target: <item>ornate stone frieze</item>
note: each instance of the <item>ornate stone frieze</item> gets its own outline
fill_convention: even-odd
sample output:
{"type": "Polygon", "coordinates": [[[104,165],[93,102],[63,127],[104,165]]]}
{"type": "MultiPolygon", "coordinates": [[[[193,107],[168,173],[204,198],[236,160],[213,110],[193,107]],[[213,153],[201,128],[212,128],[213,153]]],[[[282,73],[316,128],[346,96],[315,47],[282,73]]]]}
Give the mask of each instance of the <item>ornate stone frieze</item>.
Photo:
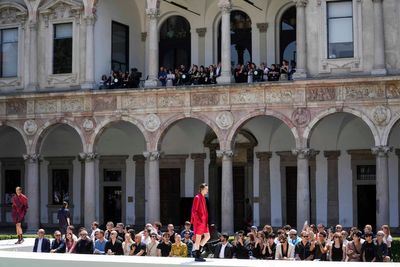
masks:
{"type": "Polygon", "coordinates": [[[26,100],[18,99],[14,100],[11,100],[7,102],[6,107],[6,111],[7,115],[22,115],[26,114],[26,100]]]}
{"type": "Polygon", "coordinates": [[[235,153],[231,150],[216,150],[216,154],[218,158],[229,159],[233,158],[234,154],[235,153]]]}
{"type": "Polygon", "coordinates": [[[93,119],[91,118],[88,118],[84,119],[84,120],[82,124],[83,129],[87,132],[93,131],[95,127],[95,123],[93,119]]]}
{"type": "Polygon", "coordinates": [[[231,128],[234,122],[234,118],[231,112],[227,111],[225,111],[220,113],[219,113],[216,118],[216,122],[219,128],[225,130],[231,128]]]}
{"type": "Polygon", "coordinates": [[[328,88],[307,88],[306,91],[306,95],[307,101],[313,102],[328,101],[332,101],[336,100],[336,88],[332,87],[328,88]]]}
{"type": "Polygon", "coordinates": [[[26,134],[30,136],[35,134],[36,133],[38,128],[37,123],[33,120],[26,120],[24,124],[23,129],[25,133],[26,134]]]}
{"type": "Polygon", "coordinates": [[[156,107],[156,97],[154,96],[127,96],[122,98],[122,108],[125,109],[130,109],[134,110],[135,109],[154,108],[156,107]]]}
{"type": "Polygon", "coordinates": [[[385,126],[390,122],[391,116],[391,110],[388,108],[384,106],[378,106],[372,110],[372,117],[375,123],[379,126],[385,126]]]}
{"type": "Polygon", "coordinates": [[[150,152],[146,151],[147,152],[143,152],[143,156],[148,160],[153,161],[159,160],[162,154],[160,151],[154,151],[150,152]]]}
{"type": "Polygon", "coordinates": [[[292,90],[278,89],[267,89],[265,92],[266,102],[269,103],[293,103],[294,99],[294,92],[293,94],[292,90]]]}
{"type": "Polygon", "coordinates": [[[228,95],[225,93],[220,93],[216,92],[216,93],[211,92],[208,92],[204,93],[192,93],[191,96],[191,102],[192,106],[212,106],[223,105],[228,104],[228,95]]]}
{"type": "Polygon", "coordinates": [[[79,157],[81,161],[90,162],[91,162],[99,158],[99,154],[95,153],[79,153],[79,157]]]}
{"type": "Polygon", "coordinates": [[[49,20],[60,20],[68,18],[72,18],[79,19],[83,11],[83,6],[81,3],[74,0],[52,0],[46,2],[43,6],[39,8],[40,14],[42,15],[46,28],[49,24],[49,20]]]}
{"type": "Polygon", "coordinates": [[[309,123],[311,116],[310,111],[306,108],[296,108],[292,114],[292,117],[291,117],[294,124],[299,127],[303,127],[307,125],[309,123]]]}
{"type": "Polygon", "coordinates": [[[78,98],[74,99],[66,99],[62,100],[61,105],[61,111],[64,112],[80,112],[84,111],[84,99],[82,98],[78,98]]]}
{"type": "Polygon", "coordinates": [[[38,163],[38,162],[40,159],[40,154],[24,154],[23,157],[24,160],[29,162],[30,163],[38,163]]]}
{"type": "Polygon", "coordinates": [[[155,114],[150,114],[145,118],[144,122],[144,126],[147,131],[153,132],[159,129],[160,125],[161,125],[161,121],[159,117],[155,114]]]}
{"type": "Polygon", "coordinates": [[[385,91],[383,87],[378,85],[364,85],[360,84],[362,85],[350,86],[345,86],[344,88],[345,100],[356,100],[378,98],[384,98],[385,96],[385,91]]]}
{"type": "Polygon", "coordinates": [[[116,97],[114,96],[98,96],[93,99],[93,107],[94,111],[105,111],[116,110],[117,106],[116,105],[116,97]]]}
{"type": "Polygon", "coordinates": [[[53,85],[59,85],[72,84],[76,84],[77,80],[77,74],[63,74],[57,75],[56,74],[48,76],[47,81],[48,85],[52,86],[53,85]]]}
{"type": "Polygon", "coordinates": [[[48,113],[56,113],[57,111],[57,100],[37,100],[35,104],[35,112],[40,114],[43,113],[43,114],[48,113]]]}
{"type": "Polygon", "coordinates": [[[386,89],[387,97],[392,99],[393,98],[400,98],[400,84],[398,83],[390,83],[386,85],[386,89]]]}
{"type": "Polygon", "coordinates": [[[185,102],[185,96],[182,94],[175,94],[173,95],[160,95],[158,98],[158,107],[162,108],[175,107],[180,107],[184,106],[185,102]]]}
{"type": "Polygon", "coordinates": [[[26,10],[21,6],[17,4],[13,3],[2,3],[4,4],[0,4],[0,23],[1,25],[12,24],[24,24],[27,18],[28,14],[26,10]]]}
{"type": "Polygon", "coordinates": [[[231,104],[248,104],[263,103],[263,99],[264,95],[263,96],[263,91],[247,91],[243,92],[232,92],[231,95],[231,104]]]}
{"type": "Polygon", "coordinates": [[[16,87],[21,86],[21,79],[17,77],[13,78],[1,78],[0,81],[0,87],[16,87]]]}

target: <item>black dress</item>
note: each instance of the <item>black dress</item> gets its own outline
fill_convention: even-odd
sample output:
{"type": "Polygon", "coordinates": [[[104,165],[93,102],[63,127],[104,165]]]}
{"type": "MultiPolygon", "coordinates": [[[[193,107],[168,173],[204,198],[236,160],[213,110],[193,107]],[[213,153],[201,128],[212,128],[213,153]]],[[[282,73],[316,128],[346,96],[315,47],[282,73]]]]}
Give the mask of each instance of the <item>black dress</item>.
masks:
{"type": "Polygon", "coordinates": [[[343,244],[340,244],[340,247],[338,248],[337,249],[334,244],[332,247],[331,256],[332,261],[342,261],[343,259],[343,244]]]}
{"type": "Polygon", "coordinates": [[[113,245],[112,241],[108,241],[105,246],[105,252],[107,255],[108,250],[111,250],[114,254],[115,255],[124,255],[123,251],[122,242],[117,239],[113,245]]]}

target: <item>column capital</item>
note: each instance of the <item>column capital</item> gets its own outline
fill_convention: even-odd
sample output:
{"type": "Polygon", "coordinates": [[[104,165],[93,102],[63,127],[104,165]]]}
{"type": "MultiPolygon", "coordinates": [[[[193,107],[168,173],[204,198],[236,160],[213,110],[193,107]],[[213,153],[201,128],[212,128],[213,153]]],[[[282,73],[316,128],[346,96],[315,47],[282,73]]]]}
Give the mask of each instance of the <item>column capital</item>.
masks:
{"type": "Polygon", "coordinates": [[[158,161],[160,158],[162,154],[160,151],[156,151],[148,152],[150,151],[146,151],[142,153],[144,154],[143,155],[147,160],[154,161],[158,161]]]}
{"type": "Polygon", "coordinates": [[[264,33],[267,32],[268,27],[268,23],[257,23],[256,25],[259,30],[260,33],[264,33]]]}
{"type": "Polygon", "coordinates": [[[230,13],[232,9],[232,4],[230,0],[219,0],[218,6],[224,14],[225,13],[230,13]]]}
{"type": "Polygon", "coordinates": [[[133,161],[138,162],[142,162],[146,160],[146,159],[144,155],[135,155],[132,157],[133,161]]]}
{"type": "Polygon", "coordinates": [[[35,153],[33,154],[24,154],[23,157],[24,160],[29,162],[30,163],[38,163],[40,160],[40,154],[35,153]]]}
{"type": "Polygon", "coordinates": [[[340,151],[324,151],[324,155],[327,159],[332,160],[337,160],[341,153],[340,151]]]}
{"type": "Polygon", "coordinates": [[[79,159],[84,162],[91,162],[99,158],[99,154],[95,153],[89,153],[81,152],[83,153],[79,153],[79,159]]]}
{"type": "Polygon", "coordinates": [[[216,153],[217,157],[225,159],[229,158],[230,159],[234,156],[234,152],[231,150],[216,150],[216,153]]]}
{"type": "Polygon", "coordinates": [[[272,156],[272,152],[256,152],[256,157],[261,161],[268,161],[272,156]]]}
{"type": "Polygon", "coordinates": [[[204,37],[207,31],[207,28],[203,27],[205,28],[198,28],[197,27],[196,32],[199,36],[200,37],[204,37]]]}
{"type": "Polygon", "coordinates": [[[293,0],[293,1],[296,5],[296,7],[304,7],[308,4],[308,0],[293,0]]]}
{"type": "Polygon", "coordinates": [[[149,8],[147,9],[146,10],[146,14],[149,18],[151,20],[158,19],[160,15],[160,10],[157,8],[149,8]]]}
{"type": "Polygon", "coordinates": [[[312,149],[308,148],[301,148],[297,149],[293,149],[292,151],[292,153],[295,157],[296,155],[298,159],[308,159],[318,154],[318,152],[312,149]]]}
{"type": "Polygon", "coordinates": [[[96,16],[92,14],[93,15],[87,16],[85,17],[84,20],[85,21],[87,26],[93,26],[95,24],[96,20],[96,16]]]}
{"type": "Polygon", "coordinates": [[[206,159],[206,153],[192,153],[191,155],[191,159],[196,160],[202,160],[206,159]]]}
{"type": "Polygon", "coordinates": [[[378,157],[387,157],[389,152],[390,152],[394,149],[392,147],[386,146],[377,146],[372,148],[371,147],[372,154],[376,155],[378,157]]]}

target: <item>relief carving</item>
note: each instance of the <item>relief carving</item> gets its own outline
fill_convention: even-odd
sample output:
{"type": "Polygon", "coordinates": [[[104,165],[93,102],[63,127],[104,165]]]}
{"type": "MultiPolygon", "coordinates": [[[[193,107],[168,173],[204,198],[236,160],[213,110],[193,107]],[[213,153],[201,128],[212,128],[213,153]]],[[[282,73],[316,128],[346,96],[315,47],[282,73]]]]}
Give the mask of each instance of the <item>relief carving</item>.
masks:
{"type": "Polygon", "coordinates": [[[304,127],[305,126],[309,123],[311,116],[310,111],[306,108],[296,108],[292,115],[292,120],[296,126],[300,127],[304,127]]]}
{"type": "Polygon", "coordinates": [[[308,88],[306,91],[307,101],[332,101],[336,100],[336,89],[334,88],[308,88]]]}
{"type": "Polygon", "coordinates": [[[18,78],[7,78],[3,79],[5,78],[0,79],[0,87],[8,87],[21,86],[21,82],[20,78],[16,77],[18,78]]]}
{"type": "Polygon", "coordinates": [[[30,136],[35,134],[38,128],[38,127],[35,121],[33,120],[29,120],[25,121],[23,128],[24,132],[28,135],[30,135],[30,136]]]}
{"type": "Polygon", "coordinates": [[[162,108],[169,107],[180,107],[184,106],[185,103],[183,94],[174,94],[176,95],[159,96],[158,101],[158,106],[162,108]]]}
{"type": "Polygon", "coordinates": [[[7,102],[6,110],[7,115],[21,115],[26,114],[26,101],[24,100],[12,100],[7,102]]]}
{"type": "Polygon", "coordinates": [[[378,106],[373,110],[372,115],[374,121],[377,125],[381,126],[385,126],[390,122],[391,116],[391,111],[390,109],[383,106],[378,106]]]}
{"type": "Polygon", "coordinates": [[[83,10],[83,6],[79,3],[74,1],[74,0],[66,2],[61,0],[57,0],[55,1],[49,1],[40,8],[40,12],[42,15],[44,19],[45,24],[46,28],[48,25],[48,21],[51,20],[59,20],[73,17],[77,19],[79,18],[81,13],[83,10]]]}
{"type": "Polygon", "coordinates": [[[57,101],[55,100],[38,100],[35,105],[36,114],[37,113],[56,113],[57,111],[57,101]]]}
{"type": "Polygon", "coordinates": [[[234,104],[250,104],[259,103],[263,101],[263,92],[236,92],[231,94],[231,103],[234,104]]]}
{"type": "Polygon", "coordinates": [[[95,127],[95,123],[94,123],[93,119],[89,118],[87,118],[83,121],[82,125],[83,129],[87,132],[88,132],[92,131],[95,127]]]}
{"type": "Polygon", "coordinates": [[[381,87],[377,85],[367,86],[363,85],[359,85],[357,86],[345,87],[345,99],[352,100],[370,98],[381,98],[385,97],[385,90],[381,87]]]}
{"type": "Polygon", "coordinates": [[[63,75],[50,75],[47,80],[48,84],[51,85],[57,85],[72,84],[76,84],[77,80],[77,75],[75,74],[69,74],[65,75],[61,74],[63,75]]]}
{"type": "Polygon", "coordinates": [[[293,101],[293,92],[290,90],[273,89],[269,90],[266,90],[266,102],[269,103],[292,103],[293,101]]]}
{"type": "Polygon", "coordinates": [[[93,105],[94,111],[103,111],[112,110],[116,110],[116,97],[114,96],[105,97],[101,96],[103,97],[98,97],[94,98],[93,103],[94,101],[93,105]]]}
{"type": "Polygon", "coordinates": [[[393,83],[391,83],[386,86],[387,90],[387,97],[390,98],[400,98],[400,88],[399,84],[393,83]]]}
{"type": "Polygon", "coordinates": [[[1,25],[8,24],[16,24],[16,23],[20,24],[24,24],[27,16],[27,12],[19,9],[15,7],[7,6],[1,6],[0,4],[0,23],[1,25]]]}
{"type": "Polygon", "coordinates": [[[227,111],[225,111],[218,114],[218,116],[216,118],[216,122],[219,128],[222,129],[227,129],[231,128],[234,122],[234,118],[231,112],[227,111]]]}
{"type": "Polygon", "coordinates": [[[191,97],[191,101],[193,106],[212,106],[219,105],[220,103],[220,98],[221,94],[217,93],[193,93],[191,97]]]}
{"type": "Polygon", "coordinates": [[[61,111],[64,112],[77,112],[84,111],[84,99],[80,98],[78,99],[66,99],[61,102],[61,111]]]}
{"type": "Polygon", "coordinates": [[[123,97],[122,100],[122,108],[125,109],[140,109],[152,107],[156,107],[156,98],[152,96],[129,96],[127,97],[123,97]]]}
{"type": "Polygon", "coordinates": [[[159,129],[159,128],[161,124],[160,118],[155,114],[149,114],[146,118],[144,122],[144,126],[147,131],[153,132],[159,129]]]}

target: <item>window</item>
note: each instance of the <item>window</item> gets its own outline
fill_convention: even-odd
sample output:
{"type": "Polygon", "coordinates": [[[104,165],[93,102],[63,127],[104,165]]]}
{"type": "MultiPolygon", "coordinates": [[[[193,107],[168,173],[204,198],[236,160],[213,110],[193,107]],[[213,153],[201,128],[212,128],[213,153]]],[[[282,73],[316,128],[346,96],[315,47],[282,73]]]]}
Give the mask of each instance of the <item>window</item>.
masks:
{"type": "Polygon", "coordinates": [[[62,204],[64,200],[65,201],[69,202],[70,198],[69,193],[69,170],[67,169],[53,169],[52,172],[52,193],[53,199],[52,204],[57,205],[62,204]]]}
{"type": "Polygon", "coordinates": [[[118,182],[122,180],[122,172],[117,170],[113,170],[105,169],[104,172],[104,182],[118,182]]]}
{"type": "Polygon", "coordinates": [[[0,77],[4,78],[7,77],[17,77],[18,55],[18,29],[14,28],[12,29],[4,29],[0,31],[1,55],[0,73],[0,77]]]}
{"type": "Polygon", "coordinates": [[[4,174],[5,176],[5,192],[4,190],[5,196],[5,202],[8,206],[12,204],[12,197],[15,193],[15,190],[17,186],[21,186],[21,171],[19,170],[5,170],[4,174]]]}
{"type": "Polygon", "coordinates": [[[112,70],[117,71],[129,71],[129,26],[124,25],[113,21],[112,24],[112,70]]]}
{"type": "Polygon", "coordinates": [[[358,165],[357,168],[357,180],[376,180],[376,166],[374,165],[358,165]]]}
{"type": "Polygon", "coordinates": [[[59,74],[72,73],[72,48],[73,44],[72,33],[72,23],[66,23],[62,24],[54,24],[54,40],[53,63],[53,74],[59,74]]]}
{"type": "Polygon", "coordinates": [[[353,33],[353,16],[352,1],[337,1],[333,2],[327,2],[328,26],[328,59],[341,58],[350,58],[354,56],[353,33]]]}

